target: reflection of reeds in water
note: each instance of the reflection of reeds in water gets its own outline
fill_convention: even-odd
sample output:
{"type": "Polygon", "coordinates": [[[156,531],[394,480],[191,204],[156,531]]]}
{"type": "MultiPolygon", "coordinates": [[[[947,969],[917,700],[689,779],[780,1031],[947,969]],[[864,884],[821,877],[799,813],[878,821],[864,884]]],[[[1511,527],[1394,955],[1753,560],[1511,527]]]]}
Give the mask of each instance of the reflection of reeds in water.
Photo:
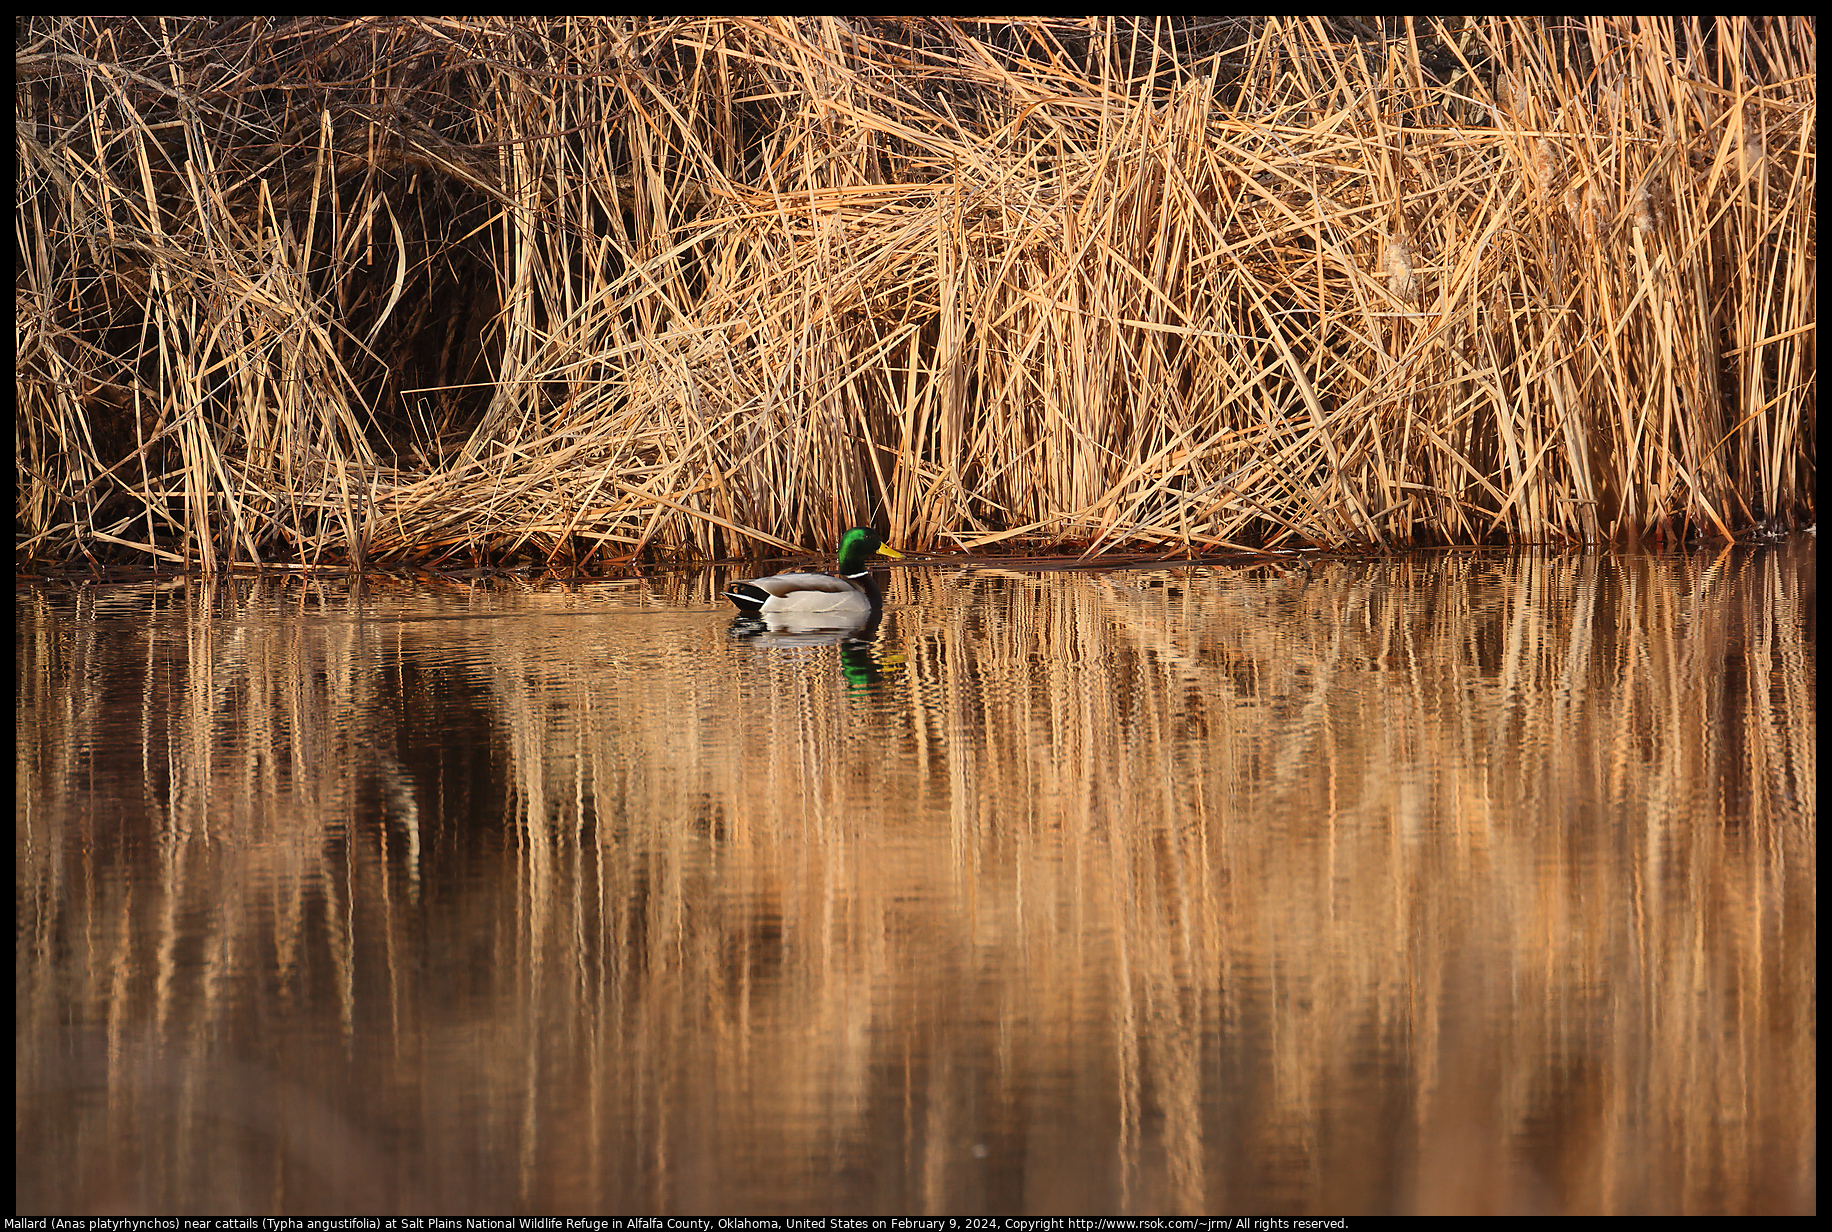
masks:
{"type": "MultiPolygon", "coordinates": [[[[870,694],[849,687],[831,654],[732,654],[721,627],[673,604],[714,601],[706,578],[648,608],[530,596],[583,617],[570,637],[520,618],[491,625],[494,653],[436,704],[478,706],[498,732],[499,769],[472,778],[400,735],[435,703],[405,683],[451,667],[452,623],[219,625],[184,644],[129,643],[21,614],[20,1032],[22,1089],[56,1074],[60,1025],[76,1019],[136,1044],[150,1035],[190,1075],[210,1056],[263,1054],[263,1013],[307,1015],[325,1038],[289,1039],[284,1073],[326,1074],[319,1098],[378,1140],[413,1144],[375,1167],[426,1192],[538,1195],[538,1205],[781,1210],[832,1197],[834,1208],[1216,1210],[1243,1193],[1281,1209],[1381,1209],[1801,1209],[1812,1197],[1815,727],[1810,602],[1777,552],[1674,562],[1482,557],[1428,563],[1318,563],[1305,572],[1150,571],[1075,578],[989,572],[898,575],[879,647],[894,662],[870,694]],[[98,713],[59,708],[63,680],[109,676],[137,659],[148,743],[83,771],[69,750],[103,750],[98,713]],[[157,770],[141,798],[84,801],[72,785],[132,781],[139,765],[157,770]]],[[[44,1117],[94,1150],[97,1171],[121,1163],[123,1114],[89,1106],[44,1117]]],[[[455,617],[501,605],[410,596],[406,615],[455,617]]],[[[281,1161],[239,1174],[250,1192],[291,1194],[281,1161]]],[[[200,1186],[210,1144],[196,1139],[170,1161],[200,1186]]]]}
{"type": "Polygon", "coordinates": [[[1465,25],[1307,21],[567,19],[298,18],[287,22],[64,18],[22,25],[17,91],[19,519],[27,558],[290,563],[723,556],[833,540],[844,526],[874,521],[904,545],[1079,544],[1564,542],[1733,532],[1810,518],[1816,407],[1815,35],[1812,19],[1476,19],[1465,25]]]}

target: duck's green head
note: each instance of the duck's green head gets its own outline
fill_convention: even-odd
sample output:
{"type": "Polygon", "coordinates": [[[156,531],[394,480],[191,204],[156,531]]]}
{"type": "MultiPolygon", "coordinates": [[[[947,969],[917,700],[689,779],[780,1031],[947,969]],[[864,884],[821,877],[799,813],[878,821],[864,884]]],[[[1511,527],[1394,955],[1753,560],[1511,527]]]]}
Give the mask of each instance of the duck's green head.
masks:
{"type": "Polygon", "coordinates": [[[869,566],[870,559],[874,554],[894,558],[901,558],[902,554],[885,545],[879,535],[872,528],[856,527],[847,531],[842,538],[838,553],[838,571],[842,574],[855,574],[866,570],[869,566]]]}

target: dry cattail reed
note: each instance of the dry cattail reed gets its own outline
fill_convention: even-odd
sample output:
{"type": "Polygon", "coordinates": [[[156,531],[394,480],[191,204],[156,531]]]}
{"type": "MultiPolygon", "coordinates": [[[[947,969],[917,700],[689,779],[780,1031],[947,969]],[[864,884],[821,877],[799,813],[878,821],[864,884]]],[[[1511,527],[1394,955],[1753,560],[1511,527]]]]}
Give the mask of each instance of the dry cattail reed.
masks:
{"type": "Polygon", "coordinates": [[[914,547],[1154,547],[1191,554],[1227,545],[1551,542],[1746,532],[1812,518],[1816,395],[1815,48],[1811,19],[1496,19],[1385,29],[1385,35],[1279,19],[356,19],[111,19],[27,18],[16,55],[18,549],[21,561],[135,561],[209,568],[526,560],[574,568],[632,559],[743,555],[823,542],[863,521],[914,547]],[[1393,300],[1423,306],[1420,252],[1429,252],[1429,328],[1391,330],[1393,300]]]}

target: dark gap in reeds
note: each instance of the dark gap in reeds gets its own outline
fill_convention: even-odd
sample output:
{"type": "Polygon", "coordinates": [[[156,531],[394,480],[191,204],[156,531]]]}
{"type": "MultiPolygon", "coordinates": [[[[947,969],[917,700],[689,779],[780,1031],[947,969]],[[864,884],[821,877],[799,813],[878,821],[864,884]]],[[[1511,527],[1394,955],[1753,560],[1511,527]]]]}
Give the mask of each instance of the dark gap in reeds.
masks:
{"type": "Polygon", "coordinates": [[[18,560],[171,566],[556,564],[723,557],[831,544],[845,525],[873,522],[904,547],[1202,553],[1240,545],[1349,547],[1730,537],[1812,521],[1816,444],[1815,23],[1806,18],[1405,21],[1245,19],[113,19],[23,17],[16,38],[18,560]]]}

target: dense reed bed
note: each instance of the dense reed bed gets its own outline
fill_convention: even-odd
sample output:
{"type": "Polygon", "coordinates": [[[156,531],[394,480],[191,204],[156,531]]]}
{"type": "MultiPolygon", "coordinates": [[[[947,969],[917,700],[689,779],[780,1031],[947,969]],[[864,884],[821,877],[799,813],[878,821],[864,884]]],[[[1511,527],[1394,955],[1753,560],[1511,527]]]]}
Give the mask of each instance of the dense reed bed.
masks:
{"type": "Polygon", "coordinates": [[[1809,18],[1434,22],[799,19],[34,18],[16,34],[17,557],[203,567],[723,557],[820,544],[865,521],[911,548],[1161,549],[1734,536],[1811,520],[1816,450],[1815,26],[1809,18]]]}

